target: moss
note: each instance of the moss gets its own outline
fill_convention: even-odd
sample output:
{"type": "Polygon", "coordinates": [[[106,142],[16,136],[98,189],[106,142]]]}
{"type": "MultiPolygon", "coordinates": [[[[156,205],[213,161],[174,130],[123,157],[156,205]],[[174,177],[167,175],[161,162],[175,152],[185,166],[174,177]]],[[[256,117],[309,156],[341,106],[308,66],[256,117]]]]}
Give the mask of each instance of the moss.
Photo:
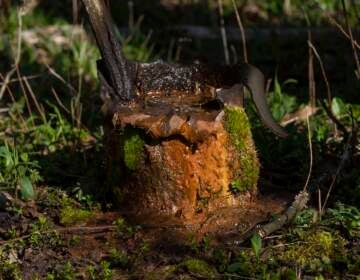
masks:
{"type": "Polygon", "coordinates": [[[145,142],[142,138],[137,132],[136,130],[128,129],[125,131],[124,148],[124,162],[127,168],[132,171],[136,170],[143,154],[143,150],[145,142]]]}
{"type": "Polygon", "coordinates": [[[169,265],[167,266],[163,266],[155,269],[155,270],[148,272],[144,275],[144,279],[147,280],[160,280],[173,279],[177,279],[175,278],[171,278],[176,270],[176,265],[169,265]]]}
{"type": "Polygon", "coordinates": [[[66,225],[72,225],[81,223],[85,222],[92,216],[92,212],[90,210],[82,209],[76,206],[74,201],[67,197],[62,198],[62,206],[60,212],[60,220],[61,224],[66,225]]]}
{"type": "Polygon", "coordinates": [[[9,260],[2,260],[1,255],[0,257],[0,279],[7,280],[18,280],[23,279],[21,275],[22,274],[21,272],[20,265],[9,260]]]}
{"type": "Polygon", "coordinates": [[[307,268],[313,271],[325,270],[328,271],[332,271],[332,263],[335,261],[343,261],[345,255],[346,257],[346,240],[344,239],[336,232],[332,233],[324,230],[319,230],[303,236],[301,242],[294,243],[289,245],[286,251],[285,251],[280,255],[279,259],[287,263],[289,262],[293,263],[294,261],[299,267],[307,268]]]}
{"type": "Polygon", "coordinates": [[[250,127],[248,118],[247,118],[246,114],[242,108],[234,107],[225,107],[225,127],[230,136],[232,144],[236,147],[237,150],[244,150],[247,138],[251,137],[250,127]]]}
{"type": "Polygon", "coordinates": [[[250,190],[256,187],[259,175],[259,165],[257,156],[252,137],[249,120],[243,108],[237,107],[225,107],[225,128],[229,134],[231,144],[235,149],[240,165],[240,169],[236,173],[230,187],[234,192],[241,192],[250,190]]]}
{"type": "Polygon", "coordinates": [[[180,266],[186,268],[190,273],[203,278],[208,279],[214,279],[218,277],[218,275],[216,269],[210,266],[209,264],[202,260],[193,258],[191,258],[184,261],[180,264],[180,266]]]}
{"type": "Polygon", "coordinates": [[[60,222],[65,225],[69,225],[78,224],[87,221],[92,215],[91,211],[82,209],[75,208],[70,206],[65,206],[67,207],[62,208],[60,214],[60,222]]]}

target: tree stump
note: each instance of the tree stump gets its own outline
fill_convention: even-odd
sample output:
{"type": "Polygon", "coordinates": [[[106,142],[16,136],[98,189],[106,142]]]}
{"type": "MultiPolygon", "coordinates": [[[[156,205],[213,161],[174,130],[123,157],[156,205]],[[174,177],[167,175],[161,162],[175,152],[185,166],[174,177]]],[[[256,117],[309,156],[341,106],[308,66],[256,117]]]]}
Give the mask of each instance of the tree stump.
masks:
{"type": "Polygon", "coordinates": [[[171,64],[160,61],[145,63],[127,60],[124,56],[115,35],[110,13],[102,0],[82,0],[88,14],[101,55],[97,65],[101,86],[101,96],[104,103],[103,110],[105,114],[105,142],[107,181],[118,207],[135,221],[146,224],[192,226],[192,230],[207,232],[216,232],[224,228],[240,230],[237,224],[241,224],[243,230],[261,220],[267,213],[268,205],[261,202],[254,203],[259,173],[259,164],[251,133],[248,119],[243,108],[243,87],[248,88],[264,124],[280,137],[286,137],[287,133],[275,122],[267,105],[264,91],[265,81],[263,74],[255,67],[246,63],[225,66],[194,63],[190,65],[171,64]]]}
{"type": "MultiPolygon", "coordinates": [[[[159,224],[163,221],[187,224],[201,223],[213,212],[226,207],[244,207],[256,194],[259,171],[259,164],[251,133],[248,119],[242,107],[226,107],[222,109],[216,109],[186,106],[181,102],[165,102],[163,97],[162,102],[146,106],[119,107],[114,115],[112,123],[106,130],[106,138],[107,176],[110,186],[121,209],[129,216],[140,222],[155,221],[159,224]]],[[[173,96],[167,99],[175,100],[173,96]]]]}

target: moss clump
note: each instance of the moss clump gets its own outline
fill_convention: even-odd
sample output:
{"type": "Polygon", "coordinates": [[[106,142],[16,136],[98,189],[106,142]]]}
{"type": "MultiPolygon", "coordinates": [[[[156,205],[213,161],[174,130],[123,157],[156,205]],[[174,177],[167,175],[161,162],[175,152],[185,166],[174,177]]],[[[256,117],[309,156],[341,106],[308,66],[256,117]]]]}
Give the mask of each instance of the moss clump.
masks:
{"type": "Polygon", "coordinates": [[[61,224],[66,225],[72,225],[81,223],[87,221],[92,215],[91,211],[82,209],[75,208],[70,206],[65,206],[67,207],[62,208],[60,214],[60,220],[61,224]]]}
{"type": "Polygon", "coordinates": [[[225,128],[229,134],[231,145],[235,148],[240,165],[240,169],[236,173],[233,181],[230,187],[232,191],[241,192],[253,189],[257,184],[259,173],[259,165],[257,156],[252,137],[249,120],[243,108],[239,107],[225,107],[225,128]]]}
{"type": "Polygon", "coordinates": [[[210,266],[209,264],[202,260],[193,258],[191,258],[184,261],[180,264],[180,267],[182,267],[186,268],[188,272],[197,276],[200,277],[207,279],[213,279],[217,278],[218,275],[216,269],[210,266]]]}
{"type": "Polygon", "coordinates": [[[327,231],[319,230],[309,234],[307,234],[301,237],[301,242],[290,244],[285,252],[279,255],[279,259],[287,263],[290,262],[295,262],[298,266],[309,269],[313,271],[319,271],[320,269],[324,269],[328,271],[332,271],[332,262],[337,261],[344,262],[343,258],[346,256],[346,240],[337,233],[336,232],[332,233],[327,231]]]}
{"type": "Polygon", "coordinates": [[[128,130],[125,132],[124,147],[124,162],[127,168],[132,171],[136,170],[143,154],[143,150],[145,142],[139,134],[134,130],[128,130]]]}
{"type": "Polygon", "coordinates": [[[60,212],[60,220],[61,224],[66,225],[72,225],[81,223],[85,222],[92,216],[92,212],[90,210],[82,209],[76,206],[74,202],[70,198],[66,197],[65,196],[62,200],[62,206],[60,212]]]}
{"type": "Polygon", "coordinates": [[[169,265],[167,266],[163,266],[149,272],[148,270],[144,276],[144,280],[160,280],[173,279],[177,279],[179,278],[174,278],[174,275],[173,275],[176,270],[176,265],[169,265]]]}
{"type": "Polygon", "coordinates": [[[247,139],[252,137],[251,134],[249,121],[245,112],[243,108],[237,107],[225,107],[225,127],[230,136],[232,143],[237,150],[242,151],[246,146],[247,139]]]}

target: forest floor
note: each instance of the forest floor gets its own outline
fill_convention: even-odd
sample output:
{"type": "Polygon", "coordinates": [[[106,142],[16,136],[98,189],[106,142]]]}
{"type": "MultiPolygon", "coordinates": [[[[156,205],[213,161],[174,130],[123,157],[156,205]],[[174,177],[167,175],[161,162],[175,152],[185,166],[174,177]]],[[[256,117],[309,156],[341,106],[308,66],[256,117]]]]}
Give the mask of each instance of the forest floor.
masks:
{"type": "MultiPolygon", "coordinates": [[[[316,84],[316,99],[310,108],[308,89],[309,46],[306,33],[298,37],[276,35],[250,38],[251,62],[263,69],[269,78],[268,101],[275,119],[284,125],[291,136],[287,139],[279,139],[264,129],[251,101],[247,101],[246,109],[251,122],[253,136],[261,165],[258,200],[268,201],[267,212],[263,220],[249,224],[249,230],[259,222],[264,224],[275,220],[292,202],[306,184],[310,197],[307,207],[285,226],[263,238],[255,234],[246,239],[240,233],[232,232],[228,238],[193,233],[174,227],[157,227],[152,224],[135,224],[118,211],[105,184],[103,132],[96,64],[99,53],[94,43],[81,26],[70,24],[66,17],[48,16],[43,10],[35,10],[21,18],[14,8],[0,27],[0,279],[293,279],[360,279],[360,153],[358,124],[360,119],[359,81],[354,73],[356,65],[350,41],[335,28],[332,36],[312,37],[322,62],[313,51],[314,76],[309,79],[316,84]],[[324,64],[327,83],[320,66],[324,64]]],[[[180,36],[179,40],[145,31],[140,22],[129,27],[127,37],[119,36],[128,59],[147,61],[161,58],[170,61],[202,59],[222,59],[222,47],[219,37],[212,40],[180,36]]],[[[236,38],[228,46],[241,46],[236,38]]]]}

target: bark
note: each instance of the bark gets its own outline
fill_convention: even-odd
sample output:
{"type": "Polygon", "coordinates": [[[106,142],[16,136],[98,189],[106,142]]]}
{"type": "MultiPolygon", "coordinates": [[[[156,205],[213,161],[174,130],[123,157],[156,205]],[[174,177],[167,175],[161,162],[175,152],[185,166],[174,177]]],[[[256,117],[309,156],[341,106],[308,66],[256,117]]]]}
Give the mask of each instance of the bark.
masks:
{"type": "Polygon", "coordinates": [[[103,0],[82,0],[88,14],[94,33],[97,43],[101,53],[102,59],[98,64],[98,68],[101,76],[112,89],[110,92],[113,96],[112,97],[117,101],[123,103],[129,102],[135,99],[134,81],[135,73],[135,64],[128,61],[125,58],[120,45],[116,37],[116,33],[114,28],[110,13],[103,0]]]}

